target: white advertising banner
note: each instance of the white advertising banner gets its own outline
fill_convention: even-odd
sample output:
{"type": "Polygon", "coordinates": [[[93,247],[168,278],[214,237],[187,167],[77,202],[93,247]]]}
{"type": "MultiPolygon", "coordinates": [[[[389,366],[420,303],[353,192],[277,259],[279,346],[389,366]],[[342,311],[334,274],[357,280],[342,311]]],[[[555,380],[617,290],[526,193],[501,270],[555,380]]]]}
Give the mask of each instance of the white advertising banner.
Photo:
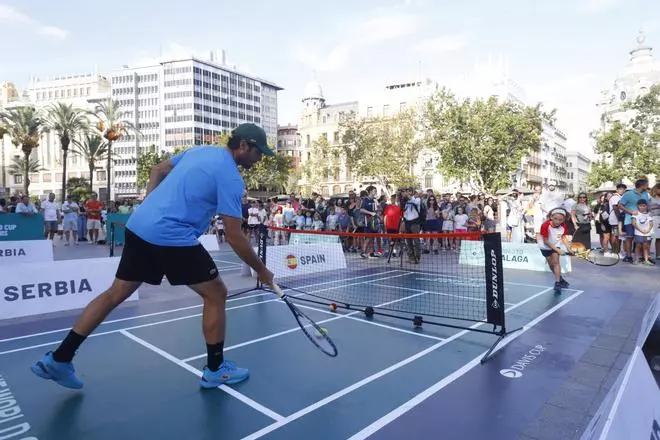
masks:
{"type": "Polygon", "coordinates": [[[198,240],[207,251],[217,251],[219,250],[219,246],[216,235],[212,234],[206,234],[199,237],[198,240]]]}
{"type": "MultiPolygon", "coordinates": [[[[0,320],[84,308],[90,301],[109,288],[114,279],[119,262],[118,258],[79,259],[34,263],[25,263],[9,266],[0,266],[0,320]]],[[[127,301],[139,300],[137,290],[127,301]]]]}
{"type": "Polygon", "coordinates": [[[0,268],[9,265],[24,263],[43,262],[53,261],[53,241],[45,240],[4,241],[0,241],[0,268]]]}
{"type": "Polygon", "coordinates": [[[637,343],[637,347],[643,347],[660,313],[660,293],[656,293],[654,298],[649,309],[645,315],[642,321],[640,328],[640,332],[638,336],[637,343]]]}
{"type": "MultiPolygon", "coordinates": [[[[531,243],[514,243],[502,242],[502,257],[503,268],[507,269],[526,270],[548,272],[550,271],[545,259],[541,253],[537,244],[531,243]]],[[[484,254],[483,243],[479,241],[462,240],[461,244],[461,248],[459,260],[459,264],[482,266],[484,265],[484,254]]],[[[569,273],[572,269],[570,257],[566,256],[561,256],[560,261],[563,273],[569,273]]]]}
{"type": "Polygon", "coordinates": [[[605,440],[633,439],[656,440],[660,439],[660,389],[655,380],[643,353],[640,347],[636,347],[631,359],[621,374],[619,387],[613,387],[608,396],[608,401],[602,405],[582,437],[582,440],[590,440],[594,439],[605,440]]]}
{"type": "Polygon", "coordinates": [[[347,268],[346,261],[341,243],[317,243],[315,244],[306,244],[275,246],[268,247],[266,262],[267,267],[274,274],[275,278],[302,275],[333,270],[347,268]]]}

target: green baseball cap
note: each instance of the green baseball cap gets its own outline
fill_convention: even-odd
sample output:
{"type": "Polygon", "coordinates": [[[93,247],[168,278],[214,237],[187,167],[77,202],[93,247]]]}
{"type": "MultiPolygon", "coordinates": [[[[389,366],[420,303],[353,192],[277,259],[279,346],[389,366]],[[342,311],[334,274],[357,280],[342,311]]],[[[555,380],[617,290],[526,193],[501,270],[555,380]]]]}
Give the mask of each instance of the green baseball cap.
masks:
{"type": "Polygon", "coordinates": [[[265,131],[260,127],[252,123],[244,123],[237,126],[232,132],[232,136],[252,144],[255,144],[264,155],[270,156],[274,156],[275,152],[267,146],[267,136],[265,131]]]}

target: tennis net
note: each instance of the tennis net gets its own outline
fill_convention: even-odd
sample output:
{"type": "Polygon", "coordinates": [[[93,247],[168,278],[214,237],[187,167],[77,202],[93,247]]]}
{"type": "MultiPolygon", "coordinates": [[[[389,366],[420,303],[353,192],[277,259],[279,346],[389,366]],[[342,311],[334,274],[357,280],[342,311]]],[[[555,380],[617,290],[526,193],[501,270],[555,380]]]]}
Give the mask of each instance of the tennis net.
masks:
{"type": "Polygon", "coordinates": [[[499,335],[506,335],[501,237],[499,233],[486,234],[478,232],[432,234],[379,234],[297,230],[269,227],[263,228],[258,249],[260,256],[275,276],[276,282],[295,299],[320,304],[334,308],[358,311],[369,317],[380,315],[411,320],[416,327],[427,323],[499,335]],[[475,322],[486,323],[492,326],[474,326],[475,322]]]}

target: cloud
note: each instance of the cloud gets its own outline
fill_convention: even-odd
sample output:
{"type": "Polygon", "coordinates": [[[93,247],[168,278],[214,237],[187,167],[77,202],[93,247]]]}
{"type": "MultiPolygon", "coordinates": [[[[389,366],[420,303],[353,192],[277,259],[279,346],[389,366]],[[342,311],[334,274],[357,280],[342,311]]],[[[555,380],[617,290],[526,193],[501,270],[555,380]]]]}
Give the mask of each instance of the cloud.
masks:
{"type": "Polygon", "coordinates": [[[576,4],[579,11],[589,13],[598,13],[607,11],[618,8],[620,6],[624,4],[624,0],[578,0],[576,4]]]}
{"type": "Polygon", "coordinates": [[[415,51],[422,52],[428,54],[437,54],[457,51],[466,47],[469,45],[469,37],[464,34],[452,34],[450,35],[446,35],[423,41],[414,47],[415,51]]]}
{"type": "Polygon", "coordinates": [[[335,36],[325,46],[318,46],[312,47],[306,44],[298,44],[294,46],[293,51],[294,57],[309,68],[319,71],[336,72],[348,66],[353,55],[357,52],[383,43],[387,41],[404,37],[414,33],[418,28],[418,16],[411,14],[389,12],[391,13],[383,13],[365,20],[343,23],[334,30],[335,36]]]}
{"type": "Polygon", "coordinates": [[[23,13],[8,5],[0,4],[0,24],[30,29],[41,35],[57,40],[62,41],[66,39],[68,35],[69,31],[53,26],[45,25],[23,13]]]}

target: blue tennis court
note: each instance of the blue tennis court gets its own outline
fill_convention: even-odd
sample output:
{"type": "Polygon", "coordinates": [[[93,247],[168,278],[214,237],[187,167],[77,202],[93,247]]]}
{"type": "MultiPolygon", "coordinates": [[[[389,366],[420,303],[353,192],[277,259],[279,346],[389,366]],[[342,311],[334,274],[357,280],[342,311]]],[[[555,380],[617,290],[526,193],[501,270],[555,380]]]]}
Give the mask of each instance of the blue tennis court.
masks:
{"type": "MultiPolygon", "coordinates": [[[[504,283],[508,328],[524,327],[504,340],[491,360],[481,366],[480,359],[497,338],[493,335],[433,325],[413,326],[411,322],[385,316],[366,317],[360,310],[340,309],[334,312],[321,305],[298,302],[311,317],[324,326],[339,348],[339,355],[333,359],[316,350],[303,335],[285,304],[268,291],[256,290],[232,296],[229,300],[226,357],[249,368],[252,376],[243,384],[202,392],[197,383],[207,357],[201,331],[201,303],[189,292],[177,307],[132,310],[132,306],[119,310],[90,337],[76,358],[76,368],[86,387],[74,392],[33,376],[28,366],[65,337],[71,317],[55,320],[24,320],[3,330],[14,336],[0,340],[0,405],[4,398],[15,403],[10,417],[0,415],[0,438],[79,439],[153,438],[170,439],[294,439],[303,438],[336,439],[377,437],[384,427],[396,426],[395,414],[419,396],[436,394],[473,371],[486,371],[498,377],[498,394],[511,385],[497,372],[509,362],[513,342],[526,344],[525,337],[547,318],[559,312],[581,294],[580,290],[566,289],[561,296],[554,295],[546,274],[534,274],[519,282],[508,281],[504,283]]],[[[393,266],[387,270],[354,271],[344,278],[316,276],[306,284],[295,285],[312,293],[322,290],[342,288],[347,295],[359,296],[366,286],[376,287],[386,302],[422,301],[430,295],[427,284],[441,278],[448,283],[470,283],[469,279],[458,280],[447,275],[393,266]]],[[[216,253],[219,268],[224,263],[227,269],[241,269],[234,257],[216,253]]],[[[453,293],[439,295],[452,308],[453,293]]],[[[482,383],[482,390],[488,397],[495,391],[482,383]]],[[[483,323],[469,323],[475,329],[488,327],[483,323]]],[[[446,438],[475,438],[458,434],[446,438]]]]}

